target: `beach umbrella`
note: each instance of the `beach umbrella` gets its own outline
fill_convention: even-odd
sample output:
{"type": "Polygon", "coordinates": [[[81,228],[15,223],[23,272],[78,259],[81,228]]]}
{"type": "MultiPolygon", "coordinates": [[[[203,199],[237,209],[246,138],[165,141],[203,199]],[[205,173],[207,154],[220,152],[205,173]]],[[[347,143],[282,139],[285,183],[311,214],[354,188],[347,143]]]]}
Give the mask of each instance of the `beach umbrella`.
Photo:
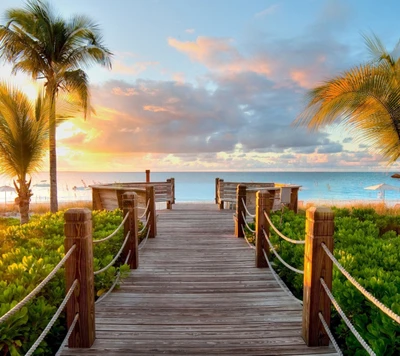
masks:
{"type": "Polygon", "coordinates": [[[385,197],[385,191],[400,191],[400,187],[398,187],[383,183],[380,184],[366,187],[364,189],[368,190],[372,190],[379,191],[383,200],[385,197]]]}
{"type": "Polygon", "coordinates": [[[9,192],[15,192],[15,188],[10,186],[4,185],[5,186],[0,186],[0,192],[4,192],[5,200],[5,206],[6,204],[6,193],[9,192]]]}

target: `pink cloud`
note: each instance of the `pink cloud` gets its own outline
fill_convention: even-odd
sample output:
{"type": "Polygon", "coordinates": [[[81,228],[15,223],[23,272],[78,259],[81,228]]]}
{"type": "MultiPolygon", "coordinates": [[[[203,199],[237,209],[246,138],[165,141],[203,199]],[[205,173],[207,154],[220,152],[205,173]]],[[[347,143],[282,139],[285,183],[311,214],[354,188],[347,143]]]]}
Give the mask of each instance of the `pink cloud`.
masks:
{"type": "Polygon", "coordinates": [[[239,52],[237,48],[234,47],[234,42],[232,39],[224,38],[214,38],[199,36],[194,42],[190,41],[182,41],[172,38],[168,38],[168,44],[179,51],[188,55],[193,60],[201,63],[214,70],[237,73],[238,72],[254,72],[260,74],[267,75],[271,73],[271,70],[268,59],[264,57],[250,57],[248,58],[239,52]]]}
{"type": "Polygon", "coordinates": [[[119,60],[115,60],[113,63],[113,72],[116,72],[120,74],[135,75],[144,71],[145,71],[148,67],[157,65],[160,63],[152,61],[138,62],[131,64],[126,64],[119,60]]]}

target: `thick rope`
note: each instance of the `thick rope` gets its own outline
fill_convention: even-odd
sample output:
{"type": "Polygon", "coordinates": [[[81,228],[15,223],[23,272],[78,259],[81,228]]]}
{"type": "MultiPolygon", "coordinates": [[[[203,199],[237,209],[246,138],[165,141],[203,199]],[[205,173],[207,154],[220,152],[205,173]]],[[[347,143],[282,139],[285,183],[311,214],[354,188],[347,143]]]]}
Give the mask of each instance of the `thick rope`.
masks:
{"type": "Polygon", "coordinates": [[[339,356],[343,356],[343,354],[336,341],[323,316],[321,312],[318,313],[321,322],[332,344],[339,356]]]}
{"type": "Polygon", "coordinates": [[[291,243],[296,244],[305,244],[305,240],[295,240],[287,237],[280,232],[274,225],[270,219],[270,218],[266,212],[264,212],[264,214],[269,224],[278,235],[279,236],[285,240],[291,243]]]}
{"type": "Polygon", "coordinates": [[[25,355],[26,356],[31,356],[46,336],[55,322],[56,321],[66,305],[75,289],[78,283],[78,280],[76,279],[71,286],[68,292],[63,301],[59,307],[46,327],[35,342],[28,351],[25,355]]]}
{"type": "Polygon", "coordinates": [[[138,219],[142,219],[146,214],[148,210],[150,202],[150,200],[148,200],[147,205],[142,215],[138,217],[138,219]]]}
{"type": "Polygon", "coordinates": [[[6,321],[10,317],[16,313],[35,297],[41,290],[55,275],[58,271],[64,264],[68,258],[69,258],[76,247],[76,245],[73,245],[61,260],[49,274],[38,286],[29,293],[26,297],[0,318],[0,324],[6,321]]]}
{"type": "Polygon", "coordinates": [[[331,301],[335,308],[342,318],[350,330],[356,338],[360,343],[362,347],[366,350],[368,354],[372,356],[377,356],[374,352],[361,336],[354,327],[341,308],[330,291],[322,277],[321,279],[320,277],[321,286],[322,285],[327,295],[331,301]]]}
{"type": "Polygon", "coordinates": [[[390,309],[383,304],[356,281],[345,269],[337,260],[324,243],[320,243],[322,247],[328,256],[336,266],[349,281],[370,301],[383,312],[398,323],[400,324],[400,316],[395,313],[390,309]]]}
{"type": "Polygon", "coordinates": [[[277,252],[271,243],[264,229],[263,228],[263,232],[266,240],[267,241],[270,248],[270,249],[282,264],[292,271],[300,274],[304,274],[304,271],[297,269],[290,265],[282,259],[282,258],[277,252]]]}
{"type": "Polygon", "coordinates": [[[253,245],[249,242],[243,226],[242,224],[241,226],[242,232],[244,236],[246,242],[251,249],[255,249],[255,246],[253,245]]]}
{"type": "Polygon", "coordinates": [[[121,228],[124,224],[128,218],[129,216],[129,211],[125,216],[121,223],[116,229],[113,233],[106,237],[98,240],[94,240],[93,243],[94,244],[100,243],[108,240],[115,236],[117,233],[121,228]]]}
{"type": "Polygon", "coordinates": [[[245,202],[244,201],[243,197],[242,199],[242,203],[245,209],[247,215],[249,215],[249,216],[254,218],[255,216],[255,214],[251,214],[248,209],[245,202]]]}
{"type": "Polygon", "coordinates": [[[105,271],[109,268],[116,262],[123,250],[128,240],[130,235],[130,231],[129,230],[122,245],[120,249],[114,258],[108,265],[103,268],[99,270],[94,272],[94,275],[97,275],[105,271]]]}
{"type": "Polygon", "coordinates": [[[147,234],[145,238],[141,243],[139,247],[138,246],[139,251],[145,247],[143,246],[145,246],[148,239],[150,233],[150,229],[148,229],[147,234]]]}
{"type": "Polygon", "coordinates": [[[149,215],[145,223],[144,224],[143,228],[139,231],[138,232],[139,235],[144,232],[148,225],[150,219],[150,215],[149,215]]]}
{"type": "Polygon", "coordinates": [[[280,287],[291,297],[292,297],[298,302],[302,305],[303,305],[303,301],[295,297],[289,289],[284,283],[279,276],[275,271],[273,268],[271,263],[268,258],[267,254],[263,248],[262,252],[263,251],[264,256],[269,268],[271,271],[274,278],[280,287]]]}
{"type": "MultiPolygon", "coordinates": [[[[120,271],[118,271],[115,278],[114,282],[107,292],[102,295],[95,303],[96,305],[106,298],[113,290],[120,280],[120,271]]],[[[128,261],[131,253],[131,250],[129,250],[128,254],[125,260],[124,264],[127,264],[128,261]]]]}
{"type": "Polygon", "coordinates": [[[255,233],[255,229],[254,231],[248,224],[246,220],[246,218],[242,210],[242,217],[248,230],[253,233],[255,233]]]}
{"type": "Polygon", "coordinates": [[[55,356],[60,356],[63,350],[63,349],[67,343],[69,338],[71,335],[79,318],[79,313],[77,313],[68,331],[55,356]]]}

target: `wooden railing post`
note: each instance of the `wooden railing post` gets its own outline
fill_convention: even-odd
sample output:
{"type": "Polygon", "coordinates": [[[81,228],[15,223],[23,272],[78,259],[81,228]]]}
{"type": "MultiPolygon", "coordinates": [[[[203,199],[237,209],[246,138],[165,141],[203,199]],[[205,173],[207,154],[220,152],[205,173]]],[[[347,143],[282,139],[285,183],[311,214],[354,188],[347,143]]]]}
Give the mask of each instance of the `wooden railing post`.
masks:
{"type": "Polygon", "coordinates": [[[219,187],[219,178],[216,178],[215,181],[215,204],[218,204],[219,202],[218,196],[219,194],[218,195],[219,187]]]}
{"type": "Polygon", "coordinates": [[[157,233],[156,221],[157,221],[156,213],[156,209],[155,196],[154,186],[151,185],[146,187],[146,205],[149,200],[150,200],[149,206],[148,210],[146,214],[146,220],[148,219],[149,220],[148,227],[150,230],[149,234],[149,238],[153,238],[156,237],[157,233]]]}
{"type": "Polygon", "coordinates": [[[219,209],[222,210],[224,209],[224,202],[222,198],[221,186],[223,185],[224,181],[223,179],[219,179],[218,182],[218,188],[217,192],[218,202],[216,203],[219,203],[219,209]]]}
{"type": "Polygon", "coordinates": [[[128,232],[130,232],[130,236],[128,241],[122,254],[122,259],[124,262],[130,251],[130,254],[127,263],[131,269],[137,269],[139,265],[138,244],[138,226],[137,203],[137,194],[133,192],[127,192],[122,195],[123,213],[124,218],[128,212],[129,216],[124,225],[124,236],[126,236],[128,232]]]}
{"type": "Polygon", "coordinates": [[[312,207],[307,210],[306,215],[306,229],[305,244],[304,267],[303,315],[302,335],[305,341],[308,346],[325,346],[329,344],[329,339],[319,318],[319,312],[321,312],[329,327],[330,324],[330,312],[331,308],[330,301],[323,289],[320,282],[320,278],[323,278],[330,291],[332,287],[332,262],[321,247],[321,243],[325,244],[332,253],[333,251],[334,215],[330,208],[322,207],[312,207]]]}
{"type": "Polygon", "coordinates": [[[66,286],[67,292],[75,280],[78,279],[78,285],[66,306],[67,318],[67,329],[71,326],[76,314],[79,313],[78,321],[69,339],[68,346],[71,348],[87,348],[91,347],[95,339],[95,315],[94,292],[93,255],[92,220],[92,214],[90,210],[86,209],[70,209],[64,213],[65,224],[64,227],[65,236],[64,247],[67,252],[73,245],[77,245],[75,250],[65,264],[66,286]]]}
{"type": "Polygon", "coordinates": [[[290,200],[289,209],[293,211],[297,214],[298,212],[298,194],[299,188],[297,187],[295,188],[291,188],[291,195],[290,200]]]}
{"type": "Polygon", "coordinates": [[[146,183],[149,183],[150,181],[150,170],[147,170],[145,171],[146,175],[146,183]]]}
{"type": "Polygon", "coordinates": [[[237,184],[236,199],[236,208],[235,229],[235,236],[238,237],[244,237],[243,230],[245,225],[245,221],[246,213],[244,206],[244,203],[246,203],[246,186],[244,185],[239,184],[238,186],[237,184]]]}
{"type": "Polygon", "coordinates": [[[264,214],[264,212],[269,215],[272,208],[274,199],[274,195],[267,191],[258,191],[256,194],[256,220],[255,224],[256,230],[256,256],[255,254],[256,262],[256,267],[260,268],[264,268],[268,267],[268,264],[264,257],[263,250],[266,252],[268,257],[270,253],[268,244],[264,237],[263,228],[269,236],[269,225],[267,220],[264,214]]]}
{"type": "Polygon", "coordinates": [[[167,183],[171,184],[170,185],[170,198],[167,202],[167,209],[172,209],[172,204],[176,203],[175,202],[175,195],[174,178],[169,178],[168,180],[167,178],[167,183]]]}
{"type": "Polygon", "coordinates": [[[102,202],[101,199],[100,190],[97,188],[92,188],[92,209],[95,210],[103,210],[102,202]]]}

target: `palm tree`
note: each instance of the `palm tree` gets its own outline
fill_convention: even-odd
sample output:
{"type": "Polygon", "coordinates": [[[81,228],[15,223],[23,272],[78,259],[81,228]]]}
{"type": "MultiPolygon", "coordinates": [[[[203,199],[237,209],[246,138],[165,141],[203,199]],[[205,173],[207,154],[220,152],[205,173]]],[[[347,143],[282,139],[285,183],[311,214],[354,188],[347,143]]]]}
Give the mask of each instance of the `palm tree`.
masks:
{"type": "MultiPolygon", "coordinates": [[[[380,40],[374,34],[370,37],[364,36],[366,44],[372,56],[372,60],[366,63],[350,69],[308,92],[308,104],[305,109],[296,120],[295,124],[307,126],[311,131],[333,123],[339,123],[354,133],[357,139],[370,143],[372,149],[381,155],[389,164],[395,162],[400,155],[400,59],[387,51],[380,40]]],[[[400,46],[400,41],[392,53],[398,53],[400,46]]]]}
{"type": "Polygon", "coordinates": [[[103,45],[98,26],[85,16],[76,16],[67,21],[55,14],[47,1],[28,1],[24,9],[10,9],[5,12],[6,26],[0,26],[0,44],[1,54],[5,59],[13,64],[13,72],[23,72],[29,74],[33,79],[45,79],[45,94],[50,103],[49,126],[50,207],[52,212],[58,211],[57,190],[56,128],[56,98],[60,90],[77,94],[86,119],[87,112],[90,111],[88,77],[81,67],[96,63],[111,68],[111,59],[112,53],[103,45]]]}
{"type": "Polygon", "coordinates": [[[34,106],[21,91],[11,88],[4,83],[0,83],[0,173],[16,179],[14,183],[18,196],[16,200],[18,204],[21,218],[21,225],[29,221],[29,205],[32,194],[30,188],[31,180],[27,181],[27,176],[38,170],[46,153],[46,149],[48,134],[48,123],[46,107],[40,95],[34,106]]]}

